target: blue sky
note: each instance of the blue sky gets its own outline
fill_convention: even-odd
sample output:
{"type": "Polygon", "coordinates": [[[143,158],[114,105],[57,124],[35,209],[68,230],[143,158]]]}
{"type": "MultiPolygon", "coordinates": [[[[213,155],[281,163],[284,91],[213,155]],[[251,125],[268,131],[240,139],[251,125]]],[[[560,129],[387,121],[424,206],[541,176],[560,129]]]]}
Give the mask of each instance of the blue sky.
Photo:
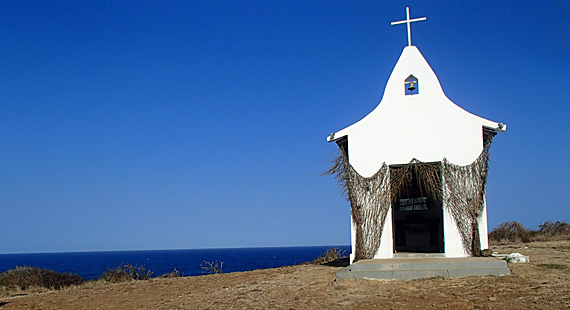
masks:
{"type": "Polygon", "coordinates": [[[570,188],[569,74],[570,68],[570,2],[562,1],[488,1],[473,3],[450,1],[6,1],[0,3],[0,212],[0,253],[349,244],[349,204],[340,194],[335,179],[318,175],[329,167],[337,145],[326,143],[326,136],[361,119],[380,102],[389,75],[407,41],[405,25],[390,26],[390,22],[405,19],[405,6],[411,6],[411,18],[427,16],[428,21],[412,24],[412,40],[436,73],[448,97],[467,111],[508,125],[508,132],[496,136],[492,146],[487,198],[490,229],[507,220],[516,220],[532,228],[547,220],[570,220],[567,193],[570,188]]]}

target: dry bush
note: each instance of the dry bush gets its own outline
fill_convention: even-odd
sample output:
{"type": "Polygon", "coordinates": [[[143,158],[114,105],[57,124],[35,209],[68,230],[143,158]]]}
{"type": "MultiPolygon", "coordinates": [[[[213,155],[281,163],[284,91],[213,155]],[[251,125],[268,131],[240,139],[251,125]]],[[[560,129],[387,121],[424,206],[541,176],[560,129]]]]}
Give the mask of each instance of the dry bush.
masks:
{"type": "Polygon", "coordinates": [[[161,275],[160,278],[174,278],[183,277],[184,275],[183,273],[179,271],[175,268],[174,269],[172,272],[161,275]]]}
{"type": "Polygon", "coordinates": [[[570,237],[570,224],[564,221],[558,221],[554,222],[548,221],[538,226],[539,228],[538,233],[543,236],[550,237],[570,237]]]}
{"type": "Polygon", "coordinates": [[[491,241],[502,242],[508,241],[511,242],[530,242],[532,233],[524,227],[521,223],[514,221],[509,221],[501,224],[489,233],[489,238],[491,241]]]}
{"type": "Polygon", "coordinates": [[[152,276],[153,272],[149,270],[148,271],[144,265],[133,265],[129,263],[123,263],[122,265],[117,267],[114,269],[110,269],[105,272],[102,277],[105,281],[112,282],[122,282],[134,280],[149,280],[152,276]]]}
{"type": "Polygon", "coordinates": [[[62,273],[51,270],[33,267],[17,267],[14,269],[8,270],[0,274],[0,287],[3,287],[6,291],[15,290],[26,290],[32,288],[60,289],[68,286],[81,284],[85,282],[83,278],[76,274],[66,273],[62,273]]]}
{"type": "Polygon", "coordinates": [[[332,248],[327,249],[323,254],[311,262],[313,264],[325,264],[345,257],[345,251],[335,247],[330,247],[332,248]]]}
{"type": "Polygon", "coordinates": [[[125,282],[133,280],[132,276],[127,273],[122,266],[118,267],[114,268],[116,269],[110,269],[103,273],[102,278],[104,280],[108,282],[114,283],[125,282]]]}
{"type": "Polygon", "coordinates": [[[570,240],[570,224],[564,221],[555,221],[557,222],[547,221],[540,225],[538,230],[527,230],[521,223],[514,221],[509,221],[501,224],[489,233],[489,240],[493,242],[501,244],[518,242],[522,242],[526,243],[531,242],[535,242],[559,240],[570,240]]]}
{"type": "Polygon", "coordinates": [[[204,262],[200,264],[200,266],[204,273],[222,274],[223,272],[223,266],[224,262],[223,261],[219,263],[218,263],[217,259],[214,263],[214,261],[208,261],[204,260],[204,262]]]}

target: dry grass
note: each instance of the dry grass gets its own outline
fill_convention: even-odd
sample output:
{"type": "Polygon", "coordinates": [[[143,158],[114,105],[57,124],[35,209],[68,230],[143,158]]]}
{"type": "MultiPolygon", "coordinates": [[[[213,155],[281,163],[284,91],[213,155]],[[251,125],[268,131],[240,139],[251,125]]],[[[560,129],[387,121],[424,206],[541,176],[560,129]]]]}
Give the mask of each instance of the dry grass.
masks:
{"type": "Polygon", "coordinates": [[[182,309],[297,309],[310,310],[325,309],[329,310],[366,309],[560,309],[570,309],[570,266],[570,248],[570,241],[555,241],[498,246],[494,249],[501,253],[517,252],[531,257],[531,262],[526,264],[508,264],[511,275],[448,279],[436,278],[413,281],[373,281],[361,279],[351,279],[335,280],[336,274],[342,267],[309,264],[251,271],[166,279],[153,279],[149,281],[132,281],[121,283],[109,283],[102,280],[47,293],[1,298],[0,303],[3,310],[34,309],[52,310],[63,309],[182,309]]]}

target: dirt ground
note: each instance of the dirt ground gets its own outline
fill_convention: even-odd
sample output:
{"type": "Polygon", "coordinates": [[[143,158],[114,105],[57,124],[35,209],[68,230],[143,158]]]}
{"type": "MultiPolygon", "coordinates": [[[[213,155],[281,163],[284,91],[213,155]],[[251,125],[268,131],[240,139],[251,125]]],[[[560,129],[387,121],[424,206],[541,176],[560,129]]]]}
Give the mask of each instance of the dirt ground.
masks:
{"type": "Polygon", "coordinates": [[[228,274],[117,283],[92,282],[79,286],[57,291],[0,298],[0,309],[303,309],[526,309],[570,309],[570,241],[554,241],[524,244],[492,246],[492,250],[502,253],[518,252],[530,256],[531,263],[525,264],[508,264],[512,275],[448,279],[437,278],[407,281],[343,280],[335,281],[335,273],[342,267],[303,265],[228,274]]]}

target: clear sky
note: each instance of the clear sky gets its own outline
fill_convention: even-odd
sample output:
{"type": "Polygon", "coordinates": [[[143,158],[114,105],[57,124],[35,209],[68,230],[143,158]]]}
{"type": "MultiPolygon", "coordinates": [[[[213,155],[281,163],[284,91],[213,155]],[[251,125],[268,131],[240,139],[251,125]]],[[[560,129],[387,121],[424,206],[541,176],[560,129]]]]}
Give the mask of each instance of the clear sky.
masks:
{"type": "Polygon", "coordinates": [[[570,189],[570,81],[570,1],[548,1],[167,1],[13,1],[0,1],[0,253],[33,252],[350,244],[350,204],[341,196],[334,177],[318,175],[329,167],[337,145],[326,143],[327,136],[365,117],[380,101],[390,73],[407,42],[405,25],[390,26],[390,22],[405,19],[405,6],[411,6],[411,18],[427,16],[427,21],[412,24],[412,39],[439,78],[447,97],[469,112],[508,125],[508,131],[493,139],[487,197],[490,229],[507,220],[516,220],[532,228],[547,220],[570,220],[568,193],[570,189]]]}

